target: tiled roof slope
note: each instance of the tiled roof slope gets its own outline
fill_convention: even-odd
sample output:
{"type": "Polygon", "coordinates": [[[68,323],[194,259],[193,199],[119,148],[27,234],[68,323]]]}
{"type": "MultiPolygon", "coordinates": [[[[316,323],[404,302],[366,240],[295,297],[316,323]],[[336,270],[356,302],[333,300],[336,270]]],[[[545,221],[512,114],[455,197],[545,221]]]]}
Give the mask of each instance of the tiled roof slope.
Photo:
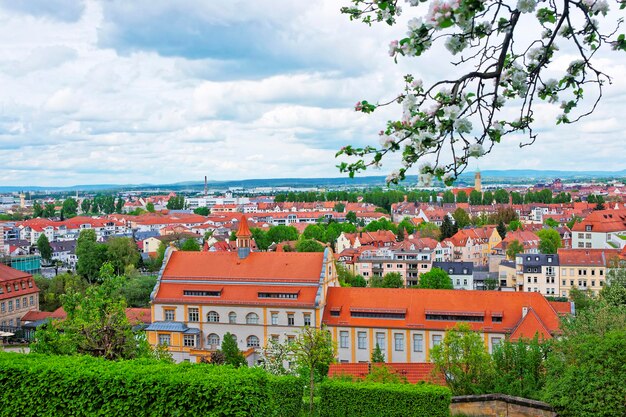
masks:
{"type": "Polygon", "coordinates": [[[306,282],[319,282],[324,253],[272,252],[252,252],[244,259],[240,259],[236,252],[195,252],[173,251],[170,257],[163,274],[163,280],[180,279],[193,279],[227,281],[257,281],[306,282]]]}
{"type": "Polygon", "coordinates": [[[537,330],[541,334],[544,326],[551,334],[559,331],[559,315],[542,294],[531,292],[518,292],[400,289],[362,288],[329,288],[326,308],[322,319],[327,325],[334,326],[429,329],[434,330],[444,330],[452,327],[458,323],[454,321],[426,320],[426,313],[485,315],[482,322],[466,322],[473,329],[479,331],[485,330],[489,332],[511,334],[521,322],[525,311],[534,311],[542,325],[520,329],[522,336],[532,338],[537,330]],[[405,312],[405,318],[371,318],[351,317],[350,309],[357,309],[375,312],[405,312]],[[492,316],[502,316],[501,322],[493,321],[492,316]],[[330,311],[339,312],[339,316],[332,316],[330,311]]]}

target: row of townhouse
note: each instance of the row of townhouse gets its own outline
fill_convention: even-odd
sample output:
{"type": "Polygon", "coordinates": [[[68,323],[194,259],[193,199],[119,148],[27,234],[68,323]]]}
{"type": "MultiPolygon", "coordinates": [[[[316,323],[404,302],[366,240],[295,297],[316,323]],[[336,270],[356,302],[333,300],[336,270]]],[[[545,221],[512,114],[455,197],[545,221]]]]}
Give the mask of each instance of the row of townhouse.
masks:
{"type": "Polygon", "coordinates": [[[121,235],[129,235],[131,231],[125,222],[120,221],[110,218],[89,217],[83,216],[78,216],[62,221],[57,221],[41,218],[36,218],[18,222],[15,225],[19,234],[19,239],[28,241],[33,245],[36,243],[40,235],[45,234],[49,241],[76,240],[81,231],[87,229],[94,230],[98,239],[103,240],[110,236],[121,235]]]}
{"type": "Polygon", "coordinates": [[[515,263],[515,273],[511,275],[511,266],[508,262],[500,268],[500,277],[507,280],[507,286],[523,292],[538,292],[545,295],[554,296],[568,297],[572,288],[587,291],[596,296],[606,284],[607,272],[618,264],[624,257],[625,253],[614,249],[559,249],[557,254],[522,254],[517,256],[515,263]]]}
{"type": "Polygon", "coordinates": [[[337,358],[340,362],[368,362],[377,344],[384,351],[387,362],[423,362],[429,360],[431,349],[443,340],[446,330],[459,323],[467,323],[484,337],[485,346],[489,349],[506,339],[531,338],[538,334],[541,339],[550,339],[559,333],[559,315],[572,311],[569,303],[550,303],[540,293],[473,291],[360,288],[339,288],[332,250],[328,247],[324,253],[268,252],[250,252],[250,229],[241,221],[237,236],[237,252],[181,252],[171,248],[166,252],[164,263],[151,298],[151,324],[146,330],[151,345],[166,345],[176,361],[199,362],[219,347],[227,333],[232,334],[251,365],[260,361],[260,350],[271,340],[286,342],[295,338],[304,326],[327,328],[338,347],[337,358]]]}
{"type": "Polygon", "coordinates": [[[20,326],[22,317],[29,311],[39,309],[39,290],[31,274],[0,264],[0,331],[10,331],[20,326]]]}

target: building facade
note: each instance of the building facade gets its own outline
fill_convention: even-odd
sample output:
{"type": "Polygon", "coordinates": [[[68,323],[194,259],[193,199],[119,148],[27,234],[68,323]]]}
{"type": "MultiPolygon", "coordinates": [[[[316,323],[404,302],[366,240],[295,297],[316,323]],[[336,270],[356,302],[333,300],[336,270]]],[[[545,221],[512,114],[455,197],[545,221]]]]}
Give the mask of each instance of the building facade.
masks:
{"type": "Polygon", "coordinates": [[[2,264],[0,264],[0,330],[4,329],[11,330],[11,328],[20,327],[22,317],[29,311],[39,309],[39,291],[31,274],[20,271],[2,264]]]}

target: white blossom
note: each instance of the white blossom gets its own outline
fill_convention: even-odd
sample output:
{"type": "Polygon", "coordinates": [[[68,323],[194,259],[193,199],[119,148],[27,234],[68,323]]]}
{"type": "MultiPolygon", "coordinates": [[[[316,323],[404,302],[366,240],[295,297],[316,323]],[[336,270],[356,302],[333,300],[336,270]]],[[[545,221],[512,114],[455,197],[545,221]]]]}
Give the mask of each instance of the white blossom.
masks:
{"type": "Polygon", "coordinates": [[[457,118],[461,110],[459,106],[455,105],[452,105],[444,107],[444,118],[452,120],[457,118]]]}
{"type": "Polygon", "coordinates": [[[517,7],[518,10],[522,13],[530,13],[534,11],[536,7],[536,0],[518,0],[517,7]]]}
{"type": "Polygon", "coordinates": [[[386,178],[386,182],[389,183],[393,181],[398,180],[400,176],[400,174],[398,170],[393,170],[386,178]]]}
{"type": "Polygon", "coordinates": [[[498,121],[494,121],[491,125],[490,128],[496,132],[502,134],[504,130],[503,124],[502,123],[498,121]]]}
{"type": "Polygon", "coordinates": [[[609,9],[609,5],[607,1],[605,0],[583,0],[583,3],[594,13],[600,13],[605,16],[608,13],[609,9]]]}
{"type": "Polygon", "coordinates": [[[426,162],[422,164],[419,169],[419,172],[423,174],[430,173],[434,170],[434,169],[431,163],[427,162],[426,162]]]}
{"type": "Polygon", "coordinates": [[[415,30],[420,28],[423,24],[423,22],[422,18],[415,18],[417,17],[410,19],[408,22],[409,33],[408,34],[410,37],[411,32],[415,31],[415,30]]]}
{"type": "Polygon", "coordinates": [[[497,97],[495,101],[495,105],[498,107],[500,107],[504,106],[505,102],[505,97],[501,95],[497,97]]]}
{"type": "Polygon", "coordinates": [[[396,53],[398,49],[398,44],[399,44],[398,40],[393,40],[395,41],[391,41],[389,45],[389,52],[388,52],[391,57],[393,57],[396,53]]]}
{"type": "Polygon", "coordinates": [[[420,79],[416,79],[412,81],[411,86],[414,89],[422,88],[423,86],[423,81],[420,79]]]}
{"type": "Polygon", "coordinates": [[[464,37],[458,36],[453,35],[448,38],[445,43],[445,47],[454,55],[462,51],[467,47],[467,43],[464,37]]]}
{"type": "Polygon", "coordinates": [[[472,124],[471,121],[466,118],[460,118],[462,119],[457,119],[454,123],[454,127],[457,132],[462,133],[470,133],[472,128],[472,124]]]}
{"type": "Polygon", "coordinates": [[[418,175],[418,185],[424,187],[428,187],[432,185],[433,175],[428,173],[423,173],[418,175]]]}
{"type": "Polygon", "coordinates": [[[386,149],[391,147],[394,143],[395,145],[395,140],[391,137],[387,135],[383,134],[384,135],[380,135],[380,137],[379,141],[381,146],[386,149]]]}
{"type": "Polygon", "coordinates": [[[477,144],[470,145],[468,149],[468,155],[472,157],[476,157],[477,158],[484,155],[485,151],[482,145],[477,143],[477,144]]]}

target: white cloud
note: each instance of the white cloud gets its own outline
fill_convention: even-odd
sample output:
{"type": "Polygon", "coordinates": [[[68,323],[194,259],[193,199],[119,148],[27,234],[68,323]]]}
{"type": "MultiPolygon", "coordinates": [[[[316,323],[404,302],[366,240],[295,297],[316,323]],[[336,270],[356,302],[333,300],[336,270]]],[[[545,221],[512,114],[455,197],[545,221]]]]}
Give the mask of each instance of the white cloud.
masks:
{"type": "MultiPolygon", "coordinates": [[[[390,105],[368,116],[353,111],[354,103],[362,99],[387,101],[402,89],[402,76],[411,71],[431,82],[450,68],[441,53],[431,51],[420,60],[402,59],[396,66],[387,54],[387,43],[405,32],[405,28],[353,23],[337,11],[341,5],[334,0],[313,3],[261,1],[208,2],[197,0],[175,2],[110,0],[81,2],[63,7],[63,0],[54,0],[59,10],[33,3],[28,9],[0,3],[0,54],[0,148],[3,154],[0,184],[65,185],[91,183],[167,183],[209,177],[213,179],[338,176],[334,154],[343,144],[377,144],[377,133],[389,119],[400,115],[400,105],[390,105]]],[[[558,107],[540,103],[536,114],[539,137],[535,146],[519,149],[520,137],[508,138],[489,155],[475,162],[482,168],[622,169],[626,65],[613,53],[600,54],[598,63],[615,78],[596,114],[577,125],[554,127],[558,107]]],[[[396,157],[386,163],[381,175],[398,164],[396,157]]],[[[571,55],[557,61],[554,67],[568,65],[571,55]]]]}

